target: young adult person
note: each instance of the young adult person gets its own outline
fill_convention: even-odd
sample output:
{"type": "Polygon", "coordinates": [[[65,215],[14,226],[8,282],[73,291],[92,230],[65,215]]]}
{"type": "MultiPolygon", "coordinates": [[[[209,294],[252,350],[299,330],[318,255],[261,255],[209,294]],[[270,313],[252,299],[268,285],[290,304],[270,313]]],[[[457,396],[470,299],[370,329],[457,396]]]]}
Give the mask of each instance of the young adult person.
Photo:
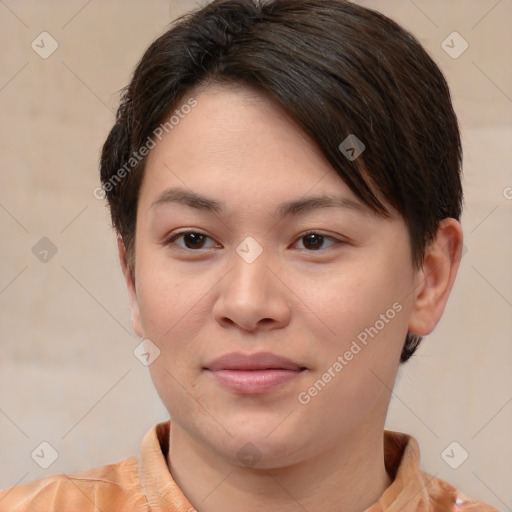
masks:
{"type": "Polygon", "coordinates": [[[443,74],[412,35],[379,13],[342,0],[215,1],[179,21],[147,49],[126,91],[101,156],[101,179],[118,236],[119,254],[130,299],[133,329],[145,342],[153,382],[172,419],[155,426],[142,441],[140,456],[72,475],[57,475],[0,493],[1,511],[216,511],[403,512],[491,511],[496,509],[471,499],[446,482],[420,470],[418,444],[411,435],[383,430],[396,373],[440,320],[454,282],[461,257],[461,147],[456,117],[443,74]]]}

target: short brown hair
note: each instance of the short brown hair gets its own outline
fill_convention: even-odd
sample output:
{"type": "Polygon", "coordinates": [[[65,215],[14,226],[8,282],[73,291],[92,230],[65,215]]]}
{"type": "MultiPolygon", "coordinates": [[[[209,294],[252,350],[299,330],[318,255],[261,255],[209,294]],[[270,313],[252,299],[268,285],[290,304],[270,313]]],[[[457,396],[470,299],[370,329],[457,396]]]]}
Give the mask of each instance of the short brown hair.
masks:
{"type": "MultiPolygon", "coordinates": [[[[441,220],[450,217],[460,220],[463,197],[460,177],[462,153],[457,119],[452,106],[449,89],[441,71],[413,36],[384,15],[344,0],[218,0],[177,20],[171,28],[150,45],[136,68],[131,82],[124,90],[116,121],[103,147],[101,158],[101,179],[110,208],[113,224],[125,244],[129,265],[133,269],[137,203],[146,159],[142,158],[119,179],[119,172],[180,103],[197,86],[212,83],[247,86],[278,102],[308,135],[356,196],[378,214],[385,216],[390,214],[378,195],[402,215],[408,227],[413,264],[421,268],[426,248],[434,238],[441,220]],[[340,149],[340,143],[353,134],[366,146],[360,158],[350,160],[340,149]]],[[[401,362],[407,361],[416,349],[422,338],[409,332],[401,356],[401,362]]]]}

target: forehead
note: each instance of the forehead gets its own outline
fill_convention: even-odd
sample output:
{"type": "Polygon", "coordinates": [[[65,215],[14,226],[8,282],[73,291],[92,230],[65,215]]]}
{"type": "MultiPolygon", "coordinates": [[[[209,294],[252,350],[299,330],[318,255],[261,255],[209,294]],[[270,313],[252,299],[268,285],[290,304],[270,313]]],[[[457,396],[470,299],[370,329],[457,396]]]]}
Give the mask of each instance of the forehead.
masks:
{"type": "Polygon", "coordinates": [[[212,164],[227,167],[234,161],[236,166],[242,165],[254,172],[272,162],[281,163],[279,171],[294,170],[285,164],[294,164],[296,170],[309,165],[318,168],[328,167],[320,151],[279,104],[263,96],[253,89],[228,87],[216,85],[200,91],[195,97],[197,105],[165,138],[168,145],[173,146],[172,150],[175,155],[185,156],[192,163],[208,159],[212,164]]]}
{"type": "Polygon", "coordinates": [[[170,175],[192,184],[227,186],[231,183],[244,184],[249,187],[274,184],[273,188],[286,186],[296,186],[304,193],[321,181],[326,181],[331,186],[346,187],[316,146],[278,104],[250,89],[216,86],[192,92],[181,103],[186,104],[192,97],[198,104],[165,134],[149,154],[146,166],[146,173],[152,182],[160,175],[165,179],[170,175]]]}
{"type": "Polygon", "coordinates": [[[182,100],[181,105],[196,101],[194,109],[185,109],[176,124],[166,132],[148,156],[140,200],[148,208],[169,189],[179,188],[247,211],[257,205],[277,211],[275,207],[309,196],[333,196],[360,208],[358,213],[370,213],[370,209],[360,201],[335,171],[317,146],[279,104],[250,88],[216,85],[193,91],[182,100]]]}

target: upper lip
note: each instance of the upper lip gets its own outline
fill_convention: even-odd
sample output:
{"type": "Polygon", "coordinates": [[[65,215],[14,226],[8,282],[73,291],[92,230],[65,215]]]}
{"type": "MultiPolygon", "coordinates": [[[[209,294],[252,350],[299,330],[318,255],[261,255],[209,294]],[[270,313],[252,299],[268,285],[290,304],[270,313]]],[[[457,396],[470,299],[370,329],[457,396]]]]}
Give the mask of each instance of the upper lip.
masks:
{"type": "Polygon", "coordinates": [[[296,371],[305,369],[305,367],[285,357],[276,355],[268,352],[263,352],[254,354],[232,353],[227,354],[215,359],[204,367],[210,371],[229,370],[237,370],[241,371],[248,370],[254,370],[277,369],[294,370],[296,371]]]}

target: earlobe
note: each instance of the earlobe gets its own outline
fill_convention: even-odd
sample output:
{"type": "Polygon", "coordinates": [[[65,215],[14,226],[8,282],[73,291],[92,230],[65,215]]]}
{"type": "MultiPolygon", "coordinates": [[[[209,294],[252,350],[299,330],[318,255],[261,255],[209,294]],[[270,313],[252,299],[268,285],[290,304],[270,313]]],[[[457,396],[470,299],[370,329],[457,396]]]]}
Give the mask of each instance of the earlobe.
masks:
{"type": "Polygon", "coordinates": [[[409,332],[422,336],[430,334],[438,323],[444,311],[449,296],[452,289],[459,266],[462,253],[463,234],[461,225],[456,219],[448,218],[440,222],[435,240],[427,247],[422,268],[417,273],[414,294],[414,300],[409,325],[409,332]]]}
{"type": "Polygon", "coordinates": [[[143,337],[140,318],[140,313],[137,296],[135,282],[135,277],[130,269],[128,262],[125,246],[123,241],[120,235],[118,235],[117,240],[119,258],[123,274],[129,297],[131,316],[132,326],[135,332],[139,337],[143,337]]]}

